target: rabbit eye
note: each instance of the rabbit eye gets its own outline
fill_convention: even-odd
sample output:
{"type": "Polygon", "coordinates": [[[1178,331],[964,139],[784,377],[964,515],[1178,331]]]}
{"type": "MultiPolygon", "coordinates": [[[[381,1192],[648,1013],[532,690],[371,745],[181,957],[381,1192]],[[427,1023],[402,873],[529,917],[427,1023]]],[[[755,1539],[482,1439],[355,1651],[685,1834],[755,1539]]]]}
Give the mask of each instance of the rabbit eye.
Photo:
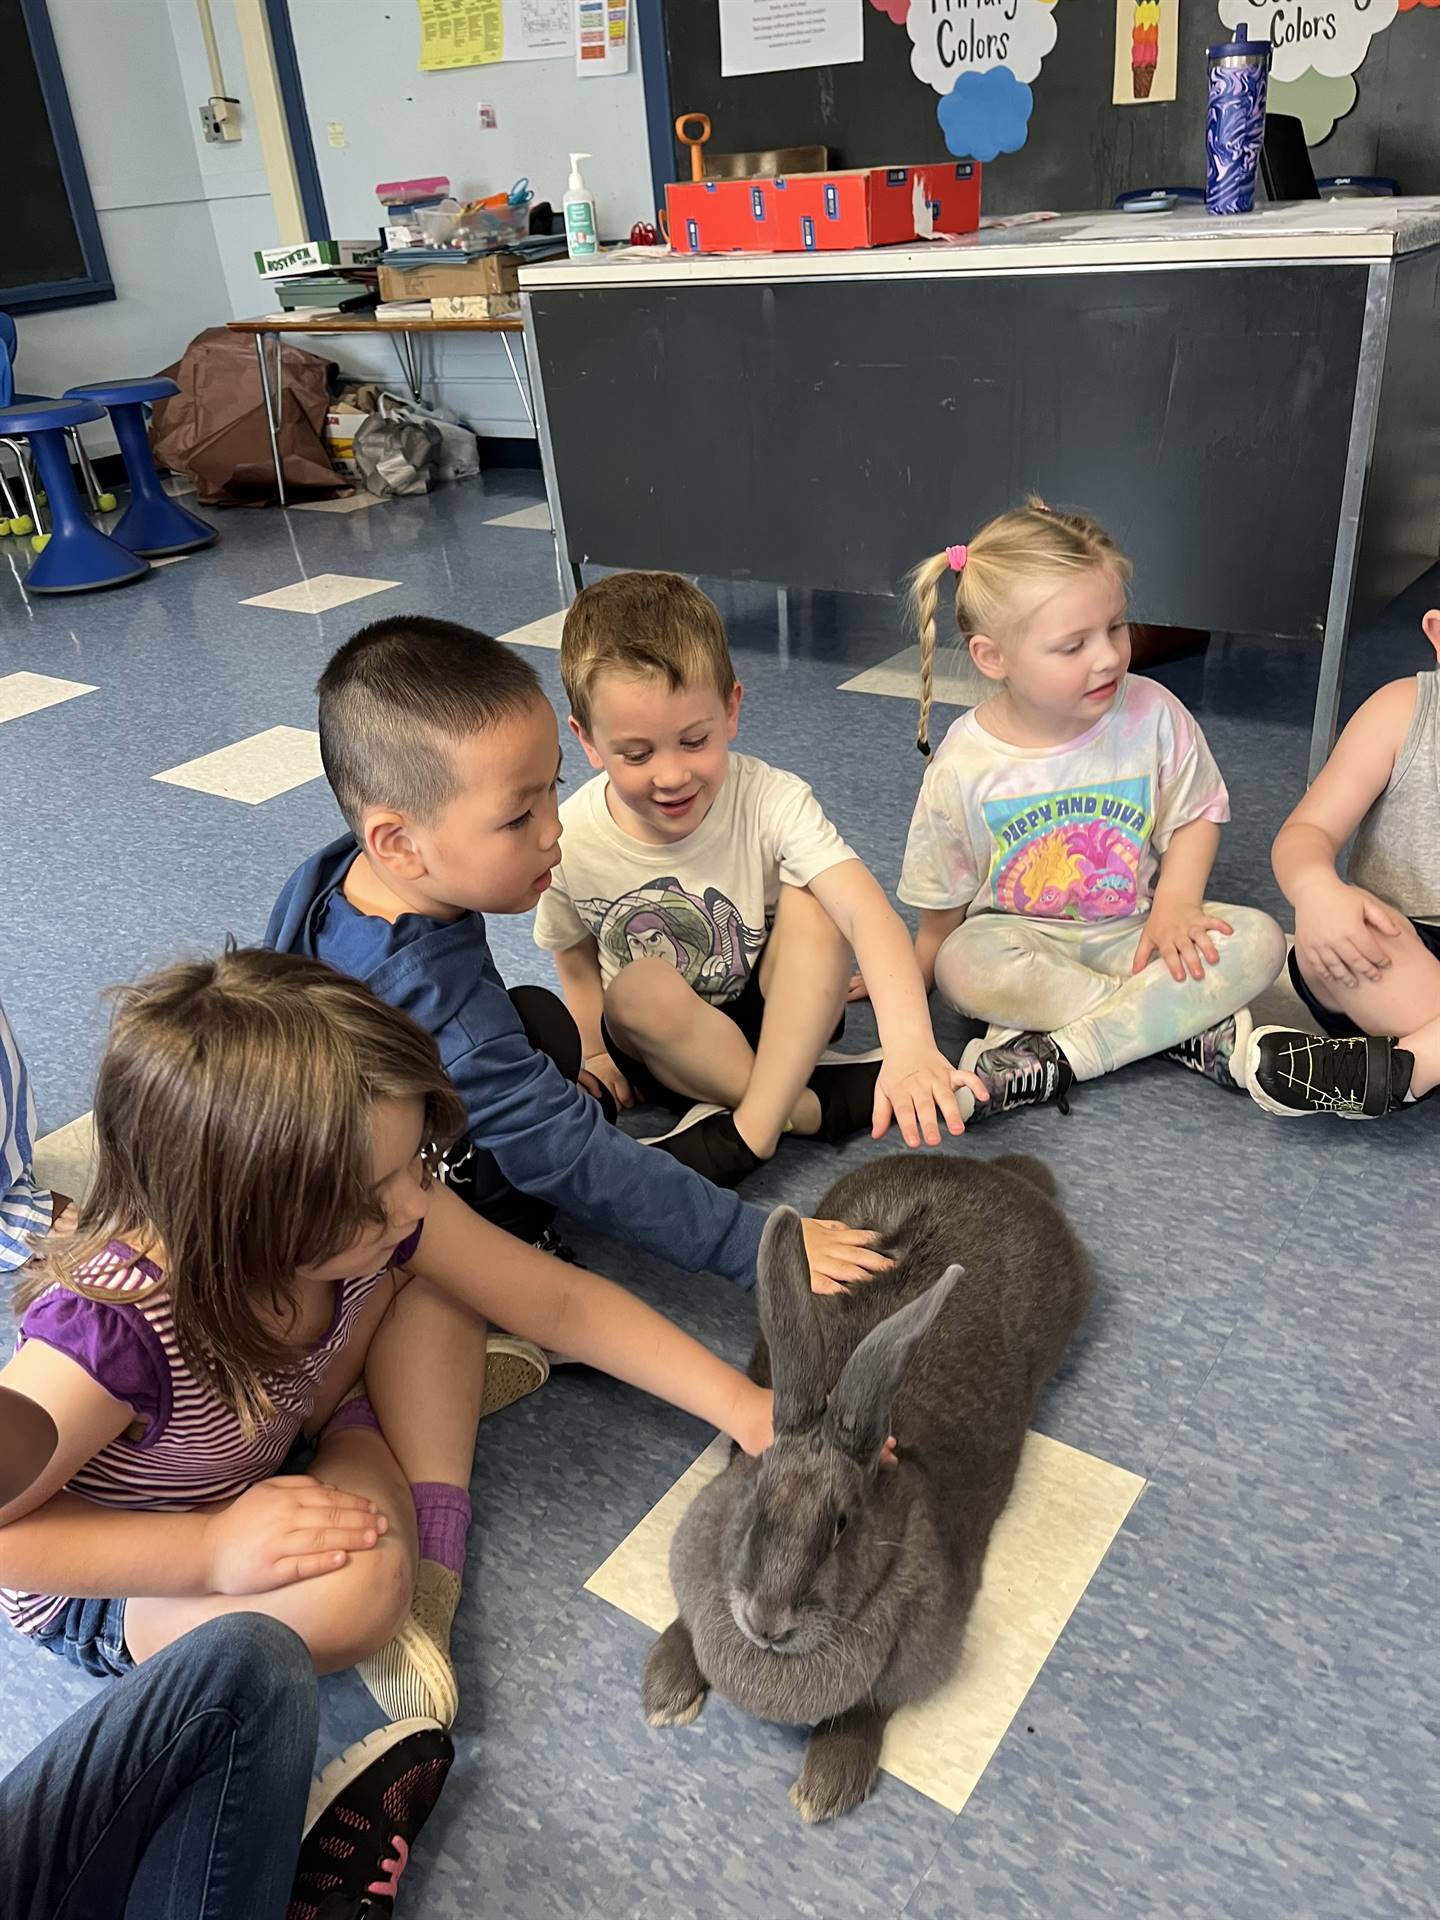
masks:
{"type": "Polygon", "coordinates": [[[833,1523],[832,1547],[837,1544],[845,1532],[848,1525],[848,1516],[842,1512],[835,1516],[833,1523]]]}

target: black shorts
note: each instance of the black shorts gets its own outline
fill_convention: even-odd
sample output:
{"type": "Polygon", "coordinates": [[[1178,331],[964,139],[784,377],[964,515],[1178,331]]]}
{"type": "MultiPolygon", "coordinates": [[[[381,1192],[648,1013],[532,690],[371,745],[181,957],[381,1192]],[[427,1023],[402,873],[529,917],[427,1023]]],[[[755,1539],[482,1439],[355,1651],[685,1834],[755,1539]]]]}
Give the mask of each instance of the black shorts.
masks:
{"type": "MultiPolygon", "coordinates": [[[[1288,956],[1289,977],[1296,992],[1323,1032],[1334,1038],[1361,1037],[1362,1031],[1345,1015],[1325,1007],[1318,1001],[1301,971],[1296,950],[1292,947],[1288,956]]],[[[1412,920],[1411,925],[1428,951],[1440,959],[1440,926],[1412,920]]]]}
{"type": "MultiPolygon", "coordinates": [[[[694,1103],[691,1098],[668,1087],[640,1060],[618,1044],[602,1015],[601,1043],[643,1103],[663,1107],[678,1114],[694,1103]]],[[[758,1046],[766,1005],[760,977],[761,955],[757,955],[746,982],[738,996],[716,1008],[738,1027],[752,1051],[758,1046]]],[[[845,1028],[844,1010],[831,1037],[832,1044],[843,1035],[845,1028]]]]}

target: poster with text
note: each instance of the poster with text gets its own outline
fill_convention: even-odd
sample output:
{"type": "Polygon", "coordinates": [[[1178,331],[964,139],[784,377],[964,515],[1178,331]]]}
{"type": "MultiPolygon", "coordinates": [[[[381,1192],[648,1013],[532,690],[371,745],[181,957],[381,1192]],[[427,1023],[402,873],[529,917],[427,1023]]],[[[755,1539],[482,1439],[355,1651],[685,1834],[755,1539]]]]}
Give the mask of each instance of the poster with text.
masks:
{"type": "Polygon", "coordinates": [[[863,57],[863,0],[719,0],[722,76],[730,77],[859,62],[863,57]]]}
{"type": "Polygon", "coordinates": [[[1245,23],[1250,41],[1269,39],[1274,49],[1270,77],[1283,82],[1294,81],[1310,68],[1329,77],[1354,73],[1365,61],[1374,35],[1389,27],[1397,16],[1398,0],[1219,0],[1219,18],[1231,29],[1245,23]]]}
{"type": "Polygon", "coordinates": [[[622,75],[630,69],[630,0],[575,0],[575,50],[577,74],[583,78],[622,75]]]}
{"type": "Polygon", "coordinates": [[[940,96],[937,116],[950,153],[987,164],[1003,153],[1016,152],[1025,143],[1034,102],[1030,84],[1057,40],[1054,0],[913,0],[904,21],[912,43],[911,70],[940,96]]]}
{"type": "Polygon", "coordinates": [[[1116,0],[1115,51],[1113,100],[1116,105],[1137,105],[1175,101],[1177,94],[1179,0],[1116,0]]]}

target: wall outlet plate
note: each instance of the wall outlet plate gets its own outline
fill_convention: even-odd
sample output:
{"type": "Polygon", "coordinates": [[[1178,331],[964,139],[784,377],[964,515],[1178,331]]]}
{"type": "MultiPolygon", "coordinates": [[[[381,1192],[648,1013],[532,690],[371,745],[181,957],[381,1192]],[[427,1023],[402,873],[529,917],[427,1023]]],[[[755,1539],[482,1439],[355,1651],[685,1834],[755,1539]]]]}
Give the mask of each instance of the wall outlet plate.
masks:
{"type": "Polygon", "coordinates": [[[224,143],[238,141],[241,137],[238,99],[215,96],[205,101],[199,110],[205,140],[210,143],[224,143]]]}

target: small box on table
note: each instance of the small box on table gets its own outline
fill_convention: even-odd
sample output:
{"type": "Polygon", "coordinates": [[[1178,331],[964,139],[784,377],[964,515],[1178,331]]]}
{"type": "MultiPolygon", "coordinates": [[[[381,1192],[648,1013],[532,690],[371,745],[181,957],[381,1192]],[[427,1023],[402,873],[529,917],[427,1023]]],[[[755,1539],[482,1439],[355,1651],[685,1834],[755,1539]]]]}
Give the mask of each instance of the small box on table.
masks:
{"type": "Polygon", "coordinates": [[[518,291],[519,257],[513,253],[496,252],[454,264],[429,264],[408,269],[399,269],[381,264],[379,271],[379,289],[382,300],[389,301],[499,295],[518,291]]]}
{"type": "Polygon", "coordinates": [[[848,250],[914,241],[932,232],[965,233],[979,229],[981,168],[974,162],[946,162],[904,167],[860,169],[775,177],[669,183],[666,192],[671,245],[678,254],[848,250]]]}

